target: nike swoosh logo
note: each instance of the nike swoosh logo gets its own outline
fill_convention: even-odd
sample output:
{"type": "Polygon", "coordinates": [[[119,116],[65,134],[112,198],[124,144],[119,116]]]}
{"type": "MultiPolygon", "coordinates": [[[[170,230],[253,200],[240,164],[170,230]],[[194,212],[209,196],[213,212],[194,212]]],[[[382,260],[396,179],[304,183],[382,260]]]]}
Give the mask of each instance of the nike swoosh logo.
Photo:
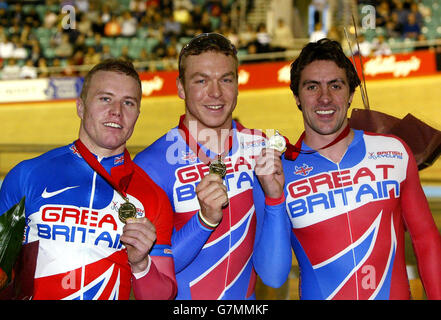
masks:
{"type": "Polygon", "coordinates": [[[50,198],[68,190],[71,189],[79,187],[80,186],[70,186],[72,187],[67,187],[62,189],[51,192],[48,192],[46,187],[42,194],[42,198],[50,198]]]}

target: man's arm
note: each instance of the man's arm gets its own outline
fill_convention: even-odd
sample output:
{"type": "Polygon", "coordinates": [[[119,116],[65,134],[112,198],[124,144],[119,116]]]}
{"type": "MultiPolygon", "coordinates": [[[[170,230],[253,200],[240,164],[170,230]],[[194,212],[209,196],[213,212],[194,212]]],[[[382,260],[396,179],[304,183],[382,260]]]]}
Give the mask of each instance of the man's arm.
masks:
{"type": "Polygon", "coordinates": [[[198,254],[207,241],[214,228],[204,225],[202,220],[201,220],[198,212],[180,229],[177,231],[175,230],[172,236],[172,248],[176,273],[178,273],[190,264],[198,254]]]}
{"type": "Polygon", "coordinates": [[[217,226],[221,222],[223,215],[222,207],[228,202],[228,196],[226,186],[224,185],[221,177],[215,174],[208,174],[202,178],[201,182],[195,187],[200,209],[179,231],[175,232],[172,238],[173,249],[175,260],[175,268],[177,273],[186,267],[197,256],[209,237],[211,233],[217,226]]]}
{"type": "Polygon", "coordinates": [[[132,270],[132,283],[135,296],[136,299],[173,299],[177,292],[177,286],[175,276],[172,251],[171,250],[171,237],[173,225],[173,211],[170,203],[166,195],[161,189],[157,188],[156,199],[158,206],[150,213],[146,213],[146,217],[133,219],[128,219],[124,227],[120,240],[126,246],[127,250],[128,261],[132,270]]]}
{"type": "Polygon", "coordinates": [[[428,298],[431,299],[441,299],[441,238],[433,219],[428,203],[419,180],[417,165],[410,149],[406,146],[409,156],[409,162],[407,170],[407,178],[402,188],[401,199],[405,224],[410,234],[418,265],[418,270],[428,298]]]}
{"type": "Polygon", "coordinates": [[[137,300],[171,300],[176,296],[177,290],[173,260],[173,257],[157,256],[152,256],[149,257],[149,264],[147,268],[144,272],[134,273],[132,276],[132,282],[134,294],[137,300]]]}
{"type": "MultiPolygon", "coordinates": [[[[256,238],[254,248],[253,261],[256,272],[258,273],[264,284],[273,287],[278,288],[287,280],[292,264],[292,254],[290,242],[290,222],[286,213],[285,206],[285,197],[278,199],[273,199],[267,198],[265,201],[264,211],[263,215],[258,213],[258,218],[263,219],[261,225],[256,232],[256,238]]],[[[258,209],[256,204],[256,212],[263,209],[258,209]]]]}
{"type": "Polygon", "coordinates": [[[253,194],[257,217],[257,222],[256,237],[254,246],[253,261],[255,270],[266,285],[273,287],[279,287],[286,281],[290,271],[292,263],[292,254],[290,240],[290,222],[285,209],[284,180],[283,168],[280,159],[280,152],[270,149],[264,149],[261,154],[256,163],[256,174],[259,180],[256,179],[253,187],[253,194]]]}
{"type": "Polygon", "coordinates": [[[157,245],[151,250],[153,243],[156,241],[156,227],[146,218],[141,218],[137,219],[129,219],[124,227],[120,240],[127,247],[128,261],[132,270],[132,279],[133,287],[136,299],[173,299],[176,294],[177,290],[173,267],[173,260],[170,254],[163,252],[170,246],[157,245]]]}
{"type": "MultiPolygon", "coordinates": [[[[198,212],[195,213],[193,217],[189,219],[185,225],[178,229],[173,230],[171,240],[175,271],[178,273],[188,266],[199,253],[211,234],[214,228],[205,225],[201,219],[198,212]]],[[[173,186],[169,184],[169,180],[164,178],[164,172],[168,169],[165,167],[157,167],[162,161],[153,161],[154,154],[166,154],[161,149],[153,150],[151,145],[149,152],[143,151],[134,158],[134,162],[144,170],[156,184],[162,188],[167,195],[170,201],[173,201],[173,186]]],[[[172,134],[174,131],[170,131],[172,134]]]]}

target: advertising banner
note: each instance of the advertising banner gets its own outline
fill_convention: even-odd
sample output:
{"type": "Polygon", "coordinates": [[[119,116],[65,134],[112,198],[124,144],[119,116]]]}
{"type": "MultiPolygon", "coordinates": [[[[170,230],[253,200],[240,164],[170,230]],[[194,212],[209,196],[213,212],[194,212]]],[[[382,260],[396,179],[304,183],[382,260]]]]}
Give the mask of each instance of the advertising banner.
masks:
{"type": "Polygon", "coordinates": [[[46,89],[47,91],[49,79],[36,79],[34,80],[15,80],[5,81],[7,80],[0,81],[0,103],[18,102],[37,101],[42,101],[47,100],[46,89]]]}
{"type": "MultiPolygon", "coordinates": [[[[366,80],[387,79],[409,77],[433,74],[437,72],[435,52],[428,51],[415,51],[411,53],[396,54],[387,56],[366,57],[362,58],[366,80]]],[[[258,89],[284,87],[288,87],[290,82],[290,67],[291,61],[262,63],[240,65],[238,74],[239,84],[239,90],[258,89]]],[[[152,96],[173,95],[177,93],[176,85],[177,71],[157,72],[153,73],[145,72],[141,73],[141,77],[144,96],[152,96]]],[[[359,58],[355,57],[357,70],[361,79],[361,70],[359,58]]]]}
{"type": "MultiPolygon", "coordinates": [[[[411,53],[404,53],[387,56],[380,56],[365,58],[362,59],[363,62],[364,72],[366,80],[399,78],[415,76],[428,75],[433,74],[437,72],[436,63],[436,57],[434,51],[415,51],[411,53]]],[[[356,56],[357,71],[360,73],[361,68],[359,59],[356,56]]]]}
{"type": "Polygon", "coordinates": [[[59,99],[76,99],[80,95],[83,83],[83,78],[79,77],[60,77],[56,78],[50,78],[49,80],[48,87],[46,93],[48,100],[59,99]]]}
{"type": "MultiPolygon", "coordinates": [[[[62,99],[75,99],[79,96],[83,82],[83,78],[77,77],[68,77],[62,78],[24,80],[0,81],[0,103],[17,102],[42,101],[62,99]]],[[[425,50],[386,56],[364,57],[362,61],[366,80],[387,79],[409,77],[433,74],[437,72],[436,61],[436,56],[433,51],[425,50]]],[[[239,90],[260,89],[283,87],[289,88],[290,78],[290,67],[291,61],[277,62],[253,63],[240,65],[238,74],[239,90]]],[[[177,95],[176,80],[178,76],[178,71],[160,71],[156,72],[140,72],[143,97],[177,95]]],[[[357,70],[361,78],[361,65],[358,57],[355,57],[357,70]]]]}
{"type": "Polygon", "coordinates": [[[28,79],[22,80],[0,81],[0,103],[21,102],[48,101],[60,99],[75,99],[79,96],[83,82],[83,78],[79,77],[58,77],[56,78],[28,79]]]}

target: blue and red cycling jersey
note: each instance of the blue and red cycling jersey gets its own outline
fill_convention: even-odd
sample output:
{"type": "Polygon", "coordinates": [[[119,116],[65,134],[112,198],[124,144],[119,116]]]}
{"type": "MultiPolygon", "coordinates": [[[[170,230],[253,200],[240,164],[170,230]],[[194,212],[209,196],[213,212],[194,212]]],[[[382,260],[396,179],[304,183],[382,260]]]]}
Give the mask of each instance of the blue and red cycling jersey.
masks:
{"type": "MultiPolygon", "coordinates": [[[[127,251],[119,240],[124,224],[118,219],[118,207],[125,202],[112,186],[92,169],[80,155],[73,143],[50,151],[36,158],[23,161],[11,170],[5,178],[0,191],[0,215],[17,203],[25,196],[26,225],[24,243],[39,241],[39,246],[35,274],[33,299],[129,299],[132,282],[136,283],[128,263],[127,251]]],[[[98,159],[102,166],[113,176],[130,181],[126,190],[130,202],[136,206],[138,217],[146,217],[156,226],[157,240],[149,255],[154,256],[171,258],[172,209],[165,194],[139,167],[132,163],[134,169],[128,177],[125,173],[124,165],[127,160],[124,154],[98,159]]]]}
{"type": "MultiPolygon", "coordinates": [[[[195,190],[197,185],[209,170],[207,165],[200,160],[187,144],[183,134],[178,127],[172,129],[145,150],[137,155],[134,160],[168,195],[174,210],[174,231],[172,237],[172,245],[178,288],[177,299],[253,299],[257,271],[264,283],[273,286],[280,286],[286,280],[291,264],[291,252],[289,240],[289,223],[283,203],[265,204],[265,197],[254,173],[255,159],[266,145],[266,139],[255,131],[244,128],[233,120],[233,138],[232,147],[224,161],[227,167],[227,171],[224,182],[228,189],[229,205],[223,211],[223,219],[215,229],[207,228],[200,219],[198,213],[200,208],[195,190]],[[273,263],[276,258],[277,264],[273,263]]],[[[209,158],[216,158],[215,154],[201,146],[209,158]]]]}
{"type": "Polygon", "coordinates": [[[404,233],[409,230],[418,262],[418,270],[428,297],[434,299],[441,299],[441,241],[439,233],[435,225],[419,180],[417,167],[411,151],[402,141],[395,137],[375,134],[354,130],[355,135],[340,163],[335,163],[317,152],[307,154],[311,150],[304,142],[301,148],[306,153],[300,153],[294,161],[282,158],[286,182],[286,207],[292,226],[291,242],[300,267],[300,293],[302,299],[410,299],[410,292],[405,260],[404,233]]]}

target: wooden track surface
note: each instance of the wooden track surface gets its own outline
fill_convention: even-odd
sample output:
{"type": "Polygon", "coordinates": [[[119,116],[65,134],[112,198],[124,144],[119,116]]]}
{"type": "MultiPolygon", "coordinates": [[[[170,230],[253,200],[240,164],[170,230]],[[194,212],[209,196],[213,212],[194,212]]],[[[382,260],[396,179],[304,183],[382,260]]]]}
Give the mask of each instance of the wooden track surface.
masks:
{"type": "MultiPolygon", "coordinates": [[[[32,103],[0,104],[0,117],[2,121],[0,145],[28,144],[43,145],[64,145],[76,139],[78,132],[79,122],[74,101],[60,101],[62,102],[32,103]]],[[[403,79],[369,81],[367,85],[371,109],[388,113],[401,118],[410,113],[441,131],[441,75],[403,79]]],[[[303,128],[301,113],[297,108],[291,92],[288,87],[276,89],[241,91],[239,95],[238,104],[234,114],[246,127],[264,130],[269,129],[277,129],[295,143],[303,128]]],[[[149,145],[169,129],[177,125],[179,117],[184,111],[184,102],[177,97],[166,97],[143,98],[140,117],[137,123],[134,134],[127,145],[141,147],[149,145]]],[[[23,159],[33,157],[43,152],[15,152],[0,152],[0,176],[5,174],[17,163],[23,159]]],[[[432,166],[420,172],[423,183],[441,183],[441,159],[432,166]]],[[[352,107],[363,108],[359,90],[357,90],[352,107]]]]}

